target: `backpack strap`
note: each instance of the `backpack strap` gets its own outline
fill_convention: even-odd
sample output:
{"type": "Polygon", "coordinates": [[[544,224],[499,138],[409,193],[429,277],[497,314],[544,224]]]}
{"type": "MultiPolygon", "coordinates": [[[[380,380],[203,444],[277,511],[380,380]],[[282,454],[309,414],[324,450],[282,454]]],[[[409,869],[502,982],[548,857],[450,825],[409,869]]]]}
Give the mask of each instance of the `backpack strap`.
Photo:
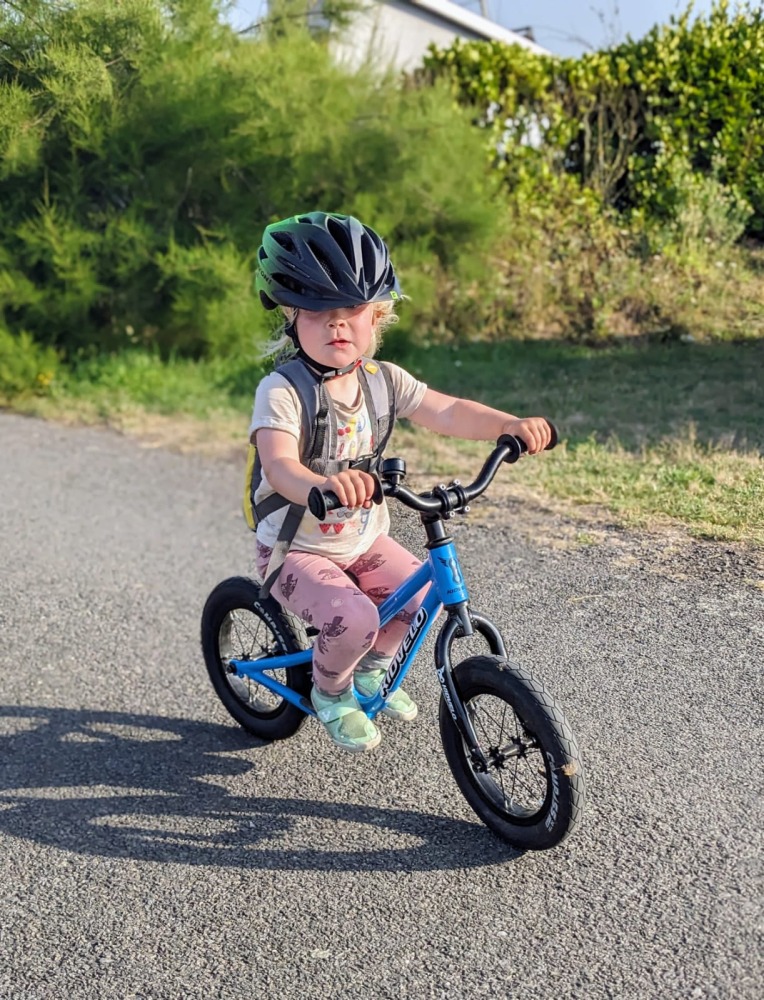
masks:
{"type": "Polygon", "coordinates": [[[375,471],[386,448],[395,425],[396,407],[395,395],[389,370],[386,364],[364,359],[364,363],[358,370],[359,381],[361,385],[370,419],[377,423],[372,443],[372,451],[375,459],[372,471],[375,471]]]}
{"type": "MultiPolygon", "coordinates": [[[[301,442],[300,453],[303,461],[315,453],[317,440],[320,436],[323,451],[323,441],[326,434],[326,424],[330,419],[329,411],[332,409],[325,388],[318,378],[300,358],[292,358],[275,370],[286,379],[295,391],[301,404],[301,442]]],[[[334,422],[336,428],[336,416],[334,422]]]]}
{"type": "MultiPolygon", "coordinates": [[[[301,421],[300,448],[301,461],[313,469],[316,464],[315,456],[327,448],[331,438],[331,424],[333,420],[336,434],[336,419],[325,389],[316,375],[299,358],[294,358],[275,369],[293,388],[300,402],[301,421]]],[[[262,477],[261,466],[252,482],[252,502],[257,522],[283,507],[288,507],[269,561],[264,581],[260,589],[260,599],[269,595],[305,513],[307,507],[289,501],[279,493],[273,493],[258,504],[254,505],[254,493],[262,477]]]]}
{"type": "MultiPolygon", "coordinates": [[[[322,422],[328,420],[328,413],[320,414],[318,380],[299,359],[291,359],[275,370],[289,382],[297,395],[300,402],[301,425],[300,438],[300,460],[305,461],[305,456],[313,454],[315,450],[315,436],[319,431],[322,422]]],[[[257,523],[275,511],[287,505],[289,501],[276,492],[259,503],[255,504],[255,495],[262,479],[262,467],[259,456],[255,455],[253,473],[248,479],[250,486],[250,507],[254,514],[252,528],[256,528],[257,523]]],[[[329,408],[327,402],[325,409],[329,408]]]]}
{"type": "Polygon", "coordinates": [[[270,557],[264,580],[259,593],[260,599],[264,599],[270,595],[270,591],[280,572],[290,547],[305,513],[306,506],[290,503],[270,557]]]}

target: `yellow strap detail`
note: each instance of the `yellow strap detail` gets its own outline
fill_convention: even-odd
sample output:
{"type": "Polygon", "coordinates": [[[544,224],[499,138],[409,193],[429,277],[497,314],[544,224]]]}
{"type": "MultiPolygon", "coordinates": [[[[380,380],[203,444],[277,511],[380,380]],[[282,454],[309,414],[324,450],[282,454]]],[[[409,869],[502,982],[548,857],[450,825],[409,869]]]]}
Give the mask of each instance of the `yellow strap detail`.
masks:
{"type": "Polygon", "coordinates": [[[256,457],[256,447],[250,443],[248,449],[245,476],[244,492],[243,497],[242,506],[245,519],[250,529],[254,531],[257,524],[251,498],[251,489],[256,457]]]}
{"type": "Polygon", "coordinates": [[[376,374],[379,370],[377,365],[376,365],[371,362],[367,362],[364,366],[365,370],[371,374],[376,374]]]}

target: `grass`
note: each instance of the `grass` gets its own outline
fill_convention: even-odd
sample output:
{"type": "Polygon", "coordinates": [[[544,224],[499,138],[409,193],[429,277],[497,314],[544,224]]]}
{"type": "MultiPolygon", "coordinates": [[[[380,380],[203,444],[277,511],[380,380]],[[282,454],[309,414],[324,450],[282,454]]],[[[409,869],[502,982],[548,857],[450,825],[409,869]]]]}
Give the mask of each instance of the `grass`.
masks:
{"type": "MultiPolygon", "coordinates": [[[[652,527],[668,523],[682,526],[693,536],[764,546],[764,341],[707,344],[627,342],[593,349],[554,341],[483,343],[458,346],[395,344],[393,337],[385,355],[441,391],[469,396],[517,414],[547,414],[559,427],[562,445],[539,460],[518,463],[509,481],[528,493],[586,511],[596,505],[624,524],[652,527]]],[[[89,361],[61,374],[45,396],[20,396],[3,401],[15,409],[59,420],[108,424],[170,446],[211,453],[243,447],[252,395],[261,370],[255,363],[161,361],[153,355],[138,353],[89,361]]],[[[409,458],[409,468],[466,479],[481,464],[483,445],[433,437],[403,423],[393,445],[409,458]]]]}
{"type": "Polygon", "coordinates": [[[667,438],[683,438],[694,425],[697,441],[742,450],[764,450],[764,341],[734,344],[654,343],[628,342],[595,348],[550,341],[508,342],[446,347],[438,346],[400,349],[392,358],[435,388],[454,394],[478,396],[484,403],[517,413],[546,413],[558,424],[569,443],[578,444],[593,437],[601,443],[614,436],[629,450],[667,438]]]}
{"type": "MultiPolygon", "coordinates": [[[[527,489],[577,505],[600,505],[627,525],[650,526],[668,522],[680,523],[694,536],[764,545],[764,342],[699,344],[691,343],[649,344],[634,341],[597,349],[552,342],[531,341],[443,348],[424,345],[399,352],[400,363],[436,388],[458,395],[474,395],[488,404],[520,414],[543,413],[559,426],[563,445],[540,461],[519,464],[513,477],[527,489]]],[[[472,444],[459,446],[463,457],[476,450],[472,444]]]]}

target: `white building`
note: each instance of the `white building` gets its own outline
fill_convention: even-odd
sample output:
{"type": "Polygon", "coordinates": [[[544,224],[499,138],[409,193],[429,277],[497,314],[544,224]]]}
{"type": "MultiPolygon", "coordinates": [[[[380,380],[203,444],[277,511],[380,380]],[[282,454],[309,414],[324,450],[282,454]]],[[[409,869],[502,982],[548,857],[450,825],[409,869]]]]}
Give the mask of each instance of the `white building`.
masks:
{"type": "Polygon", "coordinates": [[[364,10],[355,15],[350,26],[342,31],[333,43],[333,50],[338,60],[355,67],[370,62],[380,68],[411,70],[420,65],[429,45],[447,49],[457,37],[467,40],[491,40],[520,45],[538,53],[547,51],[532,41],[448,0],[367,0],[364,10]]]}

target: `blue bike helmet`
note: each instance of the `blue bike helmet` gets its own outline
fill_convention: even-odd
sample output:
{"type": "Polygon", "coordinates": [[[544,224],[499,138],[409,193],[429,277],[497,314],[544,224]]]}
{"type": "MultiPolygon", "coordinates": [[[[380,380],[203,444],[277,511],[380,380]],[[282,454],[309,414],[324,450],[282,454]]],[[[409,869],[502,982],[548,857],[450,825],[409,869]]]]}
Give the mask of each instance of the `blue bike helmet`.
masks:
{"type": "Polygon", "coordinates": [[[273,223],[266,228],[257,256],[256,288],[263,306],[268,309],[284,306],[315,311],[358,306],[377,301],[400,299],[401,292],[385,243],[377,233],[354,217],[320,212],[312,212],[273,223]]]}

